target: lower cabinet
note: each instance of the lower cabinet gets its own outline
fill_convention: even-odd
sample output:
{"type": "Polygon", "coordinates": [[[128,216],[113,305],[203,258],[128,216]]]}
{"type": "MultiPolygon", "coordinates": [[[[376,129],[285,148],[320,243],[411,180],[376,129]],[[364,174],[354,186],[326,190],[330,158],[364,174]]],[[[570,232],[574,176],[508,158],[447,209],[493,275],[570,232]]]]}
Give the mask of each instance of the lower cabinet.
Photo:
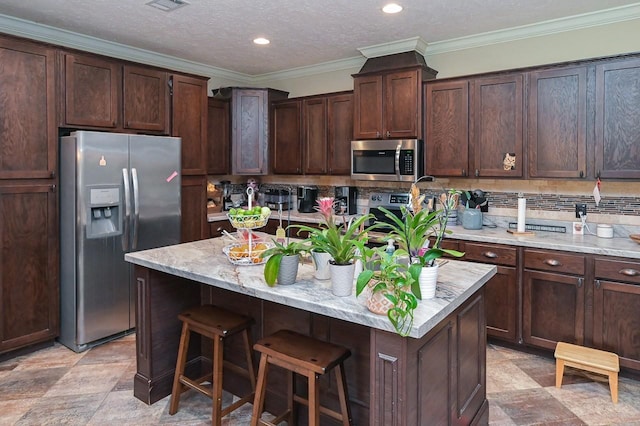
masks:
{"type": "Polygon", "coordinates": [[[227,220],[218,220],[220,221],[209,222],[209,233],[208,238],[214,238],[219,237],[223,235],[223,230],[233,234],[236,230],[231,223],[227,220]]]}
{"type": "Polygon", "coordinates": [[[187,242],[199,240],[205,237],[205,226],[207,222],[206,211],[206,176],[182,176],[181,189],[181,242],[187,242]]]}
{"type": "Polygon", "coordinates": [[[17,185],[0,183],[0,300],[2,304],[0,311],[0,353],[47,341],[52,341],[59,333],[59,289],[58,266],[59,240],[57,218],[57,196],[55,184],[31,184],[17,185]]]}

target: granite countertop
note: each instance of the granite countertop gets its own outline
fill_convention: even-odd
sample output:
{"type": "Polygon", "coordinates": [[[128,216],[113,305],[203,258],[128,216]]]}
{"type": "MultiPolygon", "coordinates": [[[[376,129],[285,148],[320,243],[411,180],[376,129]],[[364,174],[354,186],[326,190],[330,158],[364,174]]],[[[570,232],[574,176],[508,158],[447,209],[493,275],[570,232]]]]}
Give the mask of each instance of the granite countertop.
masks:
{"type": "MultiPolygon", "coordinates": [[[[534,235],[516,236],[507,232],[507,228],[500,226],[492,228],[486,226],[479,230],[468,230],[457,224],[457,226],[448,226],[447,230],[451,231],[447,238],[488,243],[492,243],[533,248],[558,250],[579,253],[640,259],[640,245],[626,236],[616,236],[612,238],[600,238],[594,235],[574,235],[570,233],[560,233],[541,231],[535,231],[534,235]]],[[[317,213],[300,213],[292,210],[290,220],[295,221],[313,223],[320,223],[322,217],[317,213]]],[[[217,213],[208,217],[209,221],[227,220],[226,213],[217,213]]],[[[287,216],[285,211],[283,219],[287,216]]],[[[377,233],[372,233],[374,237],[377,233]]]]}
{"type": "MultiPolygon", "coordinates": [[[[297,282],[293,285],[268,287],[263,278],[264,265],[246,266],[235,266],[230,263],[221,250],[230,243],[228,239],[221,237],[125,254],[125,260],[138,265],[202,283],[248,295],[261,299],[290,306],[323,315],[378,329],[395,332],[386,316],[373,314],[366,308],[363,297],[355,298],[355,289],[352,296],[338,297],[331,293],[330,280],[316,280],[313,276],[314,269],[311,264],[305,263],[300,265],[297,282]]],[[[414,324],[408,336],[416,338],[423,336],[458,307],[496,273],[497,268],[493,265],[450,260],[440,267],[436,298],[422,301],[414,312],[414,324]]]]}

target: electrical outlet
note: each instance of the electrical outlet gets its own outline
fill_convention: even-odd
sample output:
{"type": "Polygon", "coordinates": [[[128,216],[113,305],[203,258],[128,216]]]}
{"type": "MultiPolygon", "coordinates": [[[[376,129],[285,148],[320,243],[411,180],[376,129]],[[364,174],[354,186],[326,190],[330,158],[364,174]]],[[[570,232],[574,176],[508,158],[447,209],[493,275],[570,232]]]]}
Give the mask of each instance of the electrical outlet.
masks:
{"type": "Polygon", "coordinates": [[[582,213],[586,218],[587,212],[587,205],[582,203],[579,203],[575,205],[575,214],[576,218],[580,218],[580,213],[582,213]]]}

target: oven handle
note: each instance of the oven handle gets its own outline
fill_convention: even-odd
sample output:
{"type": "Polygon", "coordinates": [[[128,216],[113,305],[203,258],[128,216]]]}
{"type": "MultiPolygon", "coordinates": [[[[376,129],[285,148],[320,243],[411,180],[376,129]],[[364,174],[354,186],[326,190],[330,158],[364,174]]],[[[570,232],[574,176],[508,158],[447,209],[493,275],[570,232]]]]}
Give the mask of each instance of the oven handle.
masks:
{"type": "Polygon", "coordinates": [[[396,148],[395,157],[395,168],[397,180],[400,181],[401,177],[400,170],[400,157],[402,142],[398,142],[398,144],[396,148]]]}

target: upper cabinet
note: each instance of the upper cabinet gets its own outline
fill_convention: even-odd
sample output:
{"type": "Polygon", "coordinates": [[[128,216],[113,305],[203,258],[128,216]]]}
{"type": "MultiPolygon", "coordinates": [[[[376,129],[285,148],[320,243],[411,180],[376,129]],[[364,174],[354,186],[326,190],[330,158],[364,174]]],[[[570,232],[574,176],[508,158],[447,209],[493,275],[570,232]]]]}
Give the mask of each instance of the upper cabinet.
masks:
{"type": "Polygon", "coordinates": [[[327,126],[327,97],[317,97],[302,100],[304,131],[303,135],[304,161],[304,174],[327,174],[328,170],[328,149],[327,126]]]}
{"type": "Polygon", "coordinates": [[[87,54],[63,53],[61,63],[61,78],[63,82],[60,110],[61,117],[60,122],[61,126],[72,127],[82,126],[91,127],[115,128],[119,125],[118,106],[120,102],[121,86],[121,65],[116,61],[87,54]]]}
{"type": "Polygon", "coordinates": [[[207,174],[229,174],[230,170],[230,158],[229,154],[230,138],[230,113],[229,109],[230,105],[228,100],[224,100],[209,98],[208,103],[207,126],[207,174]]]}
{"type": "Polygon", "coordinates": [[[182,137],[182,175],[202,175],[206,174],[207,118],[207,79],[175,74],[171,76],[172,127],[171,136],[182,137]]]}
{"type": "Polygon", "coordinates": [[[57,134],[55,115],[54,51],[47,47],[0,36],[0,86],[2,94],[0,98],[0,159],[0,179],[51,178],[55,176],[57,159],[57,134]]]}
{"type": "Polygon", "coordinates": [[[123,125],[124,129],[157,131],[163,133],[168,133],[169,125],[169,98],[168,73],[164,71],[129,65],[123,65],[123,125]]]}
{"type": "Polygon", "coordinates": [[[273,103],[271,113],[271,169],[274,174],[302,174],[302,169],[301,120],[301,101],[297,100],[282,100],[273,103]]]}
{"type": "Polygon", "coordinates": [[[602,64],[596,66],[596,120],[595,124],[596,132],[595,169],[596,175],[605,178],[629,178],[636,179],[640,178],[640,58],[615,61],[602,64]]]}
{"type": "Polygon", "coordinates": [[[530,72],[529,77],[528,106],[528,139],[529,161],[529,178],[586,178],[587,170],[586,152],[587,142],[586,122],[587,114],[587,66],[568,68],[552,69],[530,72]]]}
{"type": "Polygon", "coordinates": [[[327,127],[328,149],[328,173],[332,175],[350,175],[351,171],[351,141],[353,138],[353,131],[354,97],[353,93],[339,94],[327,96],[327,127]]]}

